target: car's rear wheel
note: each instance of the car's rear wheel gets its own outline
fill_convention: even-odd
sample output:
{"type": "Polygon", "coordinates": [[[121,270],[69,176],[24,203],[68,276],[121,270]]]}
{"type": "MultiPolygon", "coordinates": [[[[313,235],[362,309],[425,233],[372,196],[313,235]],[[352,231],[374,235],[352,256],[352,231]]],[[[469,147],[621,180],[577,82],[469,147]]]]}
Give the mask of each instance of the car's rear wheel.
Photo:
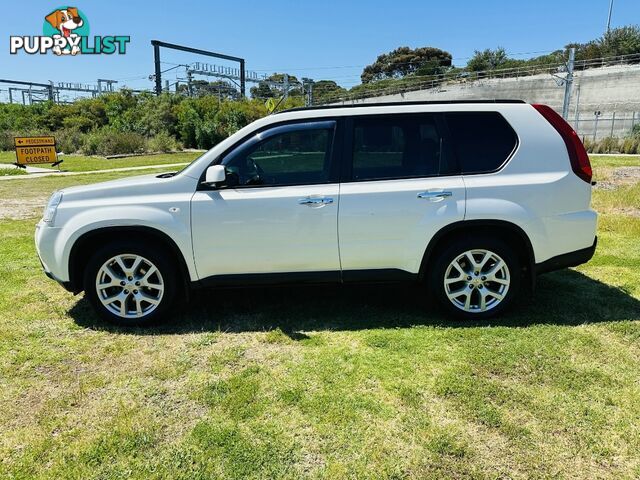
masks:
{"type": "Polygon", "coordinates": [[[457,240],[438,255],[430,280],[430,285],[440,303],[447,313],[467,319],[479,319],[491,317],[499,314],[511,304],[519,289],[521,273],[518,258],[511,247],[497,239],[481,237],[476,239],[466,238],[457,240]]]}
{"type": "Polygon", "coordinates": [[[107,245],[94,254],[87,265],[84,277],[84,286],[85,294],[98,313],[109,322],[123,326],[137,326],[151,324],[161,319],[172,304],[175,294],[177,280],[175,268],[165,252],[153,246],[142,246],[132,242],[118,242],[107,245]]]}

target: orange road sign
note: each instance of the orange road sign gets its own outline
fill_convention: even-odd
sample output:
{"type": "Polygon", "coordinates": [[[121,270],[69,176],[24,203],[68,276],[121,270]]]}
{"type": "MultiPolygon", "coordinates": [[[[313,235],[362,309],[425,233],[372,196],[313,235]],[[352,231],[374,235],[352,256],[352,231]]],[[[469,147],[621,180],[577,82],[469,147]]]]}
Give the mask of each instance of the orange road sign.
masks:
{"type": "Polygon", "coordinates": [[[41,164],[48,163],[53,164],[57,162],[57,158],[55,140],[54,136],[35,136],[33,137],[14,137],[15,150],[16,154],[16,163],[19,165],[41,164]]]}

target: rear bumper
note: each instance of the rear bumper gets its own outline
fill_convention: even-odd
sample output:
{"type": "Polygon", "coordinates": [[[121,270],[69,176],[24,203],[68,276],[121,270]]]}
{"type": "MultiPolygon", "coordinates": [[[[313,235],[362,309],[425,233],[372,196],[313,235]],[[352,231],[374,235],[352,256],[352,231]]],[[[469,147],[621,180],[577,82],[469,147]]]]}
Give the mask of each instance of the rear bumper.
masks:
{"type": "Polygon", "coordinates": [[[579,250],[559,255],[542,262],[535,265],[535,272],[537,275],[569,267],[573,267],[588,262],[593,256],[595,252],[597,243],[597,236],[595,238],[592,246],[579,250]]]}

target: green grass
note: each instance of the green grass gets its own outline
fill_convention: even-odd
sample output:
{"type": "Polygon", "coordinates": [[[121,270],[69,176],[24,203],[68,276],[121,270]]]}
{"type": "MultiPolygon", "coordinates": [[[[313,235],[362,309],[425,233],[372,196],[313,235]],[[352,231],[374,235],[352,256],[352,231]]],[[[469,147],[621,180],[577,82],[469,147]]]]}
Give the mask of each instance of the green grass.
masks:
{"type": "MultiPolygon", "coordinates": [[[[76,155],[65,155],[58,157],[64,160],[60,167],[62,171],[81,172],[120,168],[169,164],[188,163],[198,157],[201,153],[195,152],[181,152],[181,153],[150,155],[108,159],[100,157],[91,157],[76,155]]],[[[15,152],[0,152],[0,163],[15,163],[15,152]]],[[[50,165],[33,165],[40,168],[50,168],[50,165]]]]}
{"type": "Polygon", "coordinates": [[[0,168],[0,176],[10,176],[27,175],[27,173],[25,170],[16,168],[0,168]]]}
{"type": "Polygon", "coordinates": [[[640,163],[640,155],[630,156],[623,156],[590,154],[589,156],[594,165],[601,167],[611,167],[634,166],[638,166],[640,163]]]}
{"type": "MultiPolygon", "coordinates": [[[[425,302],[420,289],[392,286],[266,288],[254,290],[224,290],[200,293],[167,325],[149,330],[121,330],[98,320],[81,296],[74,297],[44,277],[34,251],[32,235],[35,217],[0,222],[0,478],[185,478],[637,478],[640,474],[640,377],[640,218],[620,212],[619,203],[637,201],[638,184],[613,190],[595,190],[593,203],[601,213],[597,256],[585,266],[540,277],[537,292],[501,319],[474,324],[446,320],[425,302]]],[[[118,173],[0,182],[0,201],[4,202],[19,194],[35,200],[64,185],[115,178],[118,173]]],[[[609,169],[595,158],[596,180],[609,169]]]]}

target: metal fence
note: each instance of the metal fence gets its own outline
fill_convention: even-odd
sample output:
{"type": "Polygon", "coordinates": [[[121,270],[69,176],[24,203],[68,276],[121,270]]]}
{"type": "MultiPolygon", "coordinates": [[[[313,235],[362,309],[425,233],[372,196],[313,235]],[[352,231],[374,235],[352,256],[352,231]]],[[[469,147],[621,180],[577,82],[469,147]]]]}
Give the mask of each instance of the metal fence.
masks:
{"type": "Polygon", "coordinates": [[[629,135],[636,124],[640,123],[640,112],[608,112],[598,111],[587,114],[580,113],[569,119],[569,121],[582,140],[588,139],[594,141],[607,137],[624,137],[629,135]]]}

